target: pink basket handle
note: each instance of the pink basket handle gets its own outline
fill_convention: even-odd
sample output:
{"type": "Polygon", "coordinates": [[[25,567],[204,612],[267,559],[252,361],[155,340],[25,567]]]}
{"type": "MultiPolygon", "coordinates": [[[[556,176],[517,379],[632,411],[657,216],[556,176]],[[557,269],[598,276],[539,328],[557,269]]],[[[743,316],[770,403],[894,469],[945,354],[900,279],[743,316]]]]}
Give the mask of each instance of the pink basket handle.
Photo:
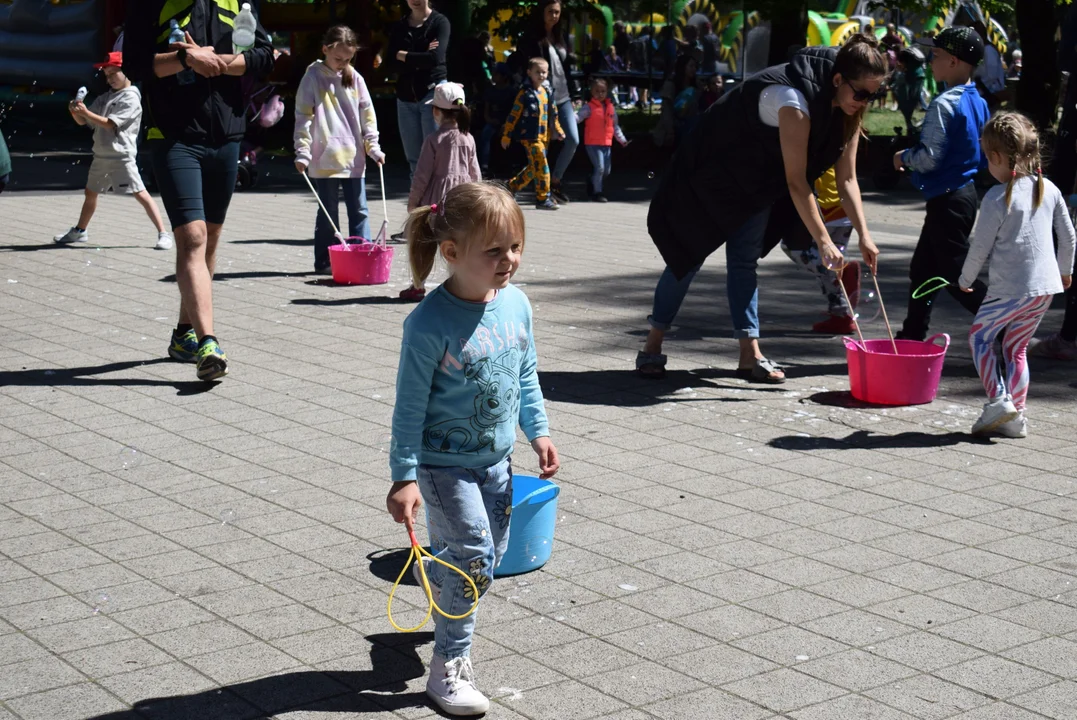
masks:
{"type": "Polygon", "coordinates": [[[924,341],[929,344],[934,344],[939,338],[943,338],[945,342],[943,346],[944,351],[948,350],[951,340],[950,336],[945,333],[939,333],[929,338],[924,341]]]}
{"type": "Polygon", "coordinates": [[[847,336],[842,339],[846,344],[850,343],[852,344],[863,352],[867,353],[868,351],[857,339],[847,336]]]}

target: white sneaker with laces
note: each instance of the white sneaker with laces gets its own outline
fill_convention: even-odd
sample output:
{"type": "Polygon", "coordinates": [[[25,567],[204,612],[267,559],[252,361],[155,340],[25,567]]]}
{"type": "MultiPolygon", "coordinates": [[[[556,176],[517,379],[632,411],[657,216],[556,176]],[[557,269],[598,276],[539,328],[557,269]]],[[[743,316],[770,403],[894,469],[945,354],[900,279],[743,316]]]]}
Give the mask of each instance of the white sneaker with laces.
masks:
{"type": "Polygon", "coordinates": [[[996,428],[995,432],[1000,435],[1007,438],[1022,439],[1027,437],[1027,422],[1022,412],[1017,418],[1001,425],[996,428]]]}
{"type": "Polygon", "coordinates": [[[986,404],[980,417],[973,426],[971,433],[975,435],[985,435],[1016,419],[1019,415],[1011,400],[1008,396],[1003,396],[986,404]]]}
{"type": "Polygon", "coordinates": [[[54,242],[58,244],[69,244],[79,242],[88,242],[88,231],[84,230],[79,230],[73,226],[65,233],[54,236],[54,242]]]}
{"type": "Polygon", "coordinates": [[[435,704],[450,716],[471,716],[484,714],[489,708],[489,700],[476,686],[470,657],[462,657],[446,660],[435,654],[432,658],[426,691],[435,704]]]}
{"type": "Polygon", "coordinates": [[[154,249],[161,250],[169,250],[173,248],[174,244],[174,237],[172,233],[168,232],[159,232],[157,242],[154,249]]]}
{"type": "MultiPolygon", "coordinates": [[[[440,603],[440,598],[441,588],[430,580],[430,572],[434,562],[425,556],[419,559],[422,562],[424,571],[430,584],[431,593],[435,603],[440,603]]],[[[418,586],[422,589],[422,580],[419,569],[419,564],[417,563],[412,566],[412,574],[418,586]]]]}

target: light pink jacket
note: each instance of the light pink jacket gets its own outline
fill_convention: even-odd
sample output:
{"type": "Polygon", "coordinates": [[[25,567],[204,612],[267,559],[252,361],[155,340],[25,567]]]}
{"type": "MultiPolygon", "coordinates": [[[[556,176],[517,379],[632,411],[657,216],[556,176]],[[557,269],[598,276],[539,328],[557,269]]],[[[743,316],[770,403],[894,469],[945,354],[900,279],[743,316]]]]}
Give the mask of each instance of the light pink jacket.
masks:
{"type": "Polygon", "coordinates": [[[376,117],[370,95],[362,76],[350,66],[344,70],[353,74],[354,82],[351,88],[344,87],[341,73],[334,72],[319,59],[308,67],[297,91],[294,137],[296,160],[308,164],[307,173],[311,178],[361,178],[365,172],[365,154],[375,158],[384,158],[380,148],[376,117]]]}
{"type": "Polygon", "coordinates": [[[482,180],[474,138],[469,133],[461,133],[454,122],[448,122],[425,139],[413,178],[408,207],[409,212],[418,207],[442,202],[448,191],[457,185],[482,180]]]}

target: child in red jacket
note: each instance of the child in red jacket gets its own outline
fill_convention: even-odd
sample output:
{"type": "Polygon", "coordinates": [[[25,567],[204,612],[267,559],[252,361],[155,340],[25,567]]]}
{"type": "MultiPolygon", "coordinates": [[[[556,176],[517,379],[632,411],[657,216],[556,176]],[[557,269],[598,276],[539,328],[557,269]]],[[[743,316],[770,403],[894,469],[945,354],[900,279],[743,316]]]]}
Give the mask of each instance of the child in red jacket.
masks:
{"type": "Polygon", "coordinates": [[[603,180],[611,173],[611,148],[614,137],[623,146],[629,144],[619,125],[614,103],[608,97],[608,85],[606,79],[596,78],[591,83],[591,100],[580,108],[576,115],[577,122],[584,124],[583,143],[594,169],[592,177],[588,181],[590,198],[596,202],[604,203],[608,200],[603,193],[603,180]]]}

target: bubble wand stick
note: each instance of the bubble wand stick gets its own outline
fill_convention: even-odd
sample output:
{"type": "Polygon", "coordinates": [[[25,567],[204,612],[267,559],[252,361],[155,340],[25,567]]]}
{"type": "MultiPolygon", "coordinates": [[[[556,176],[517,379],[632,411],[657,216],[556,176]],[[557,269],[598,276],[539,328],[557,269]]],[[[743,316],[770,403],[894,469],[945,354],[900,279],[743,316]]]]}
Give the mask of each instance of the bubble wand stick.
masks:
{"type": "Polygon", "coordinates": [[[841,264],[834,268],[832,268],[838,276],[838,285],[840,288],[846,304],[849,309],[850,317],[852,320],[858,337],[860,341],[861,348],[866,349],[865,342],[857,319],[857,315],[854,310],[844,284],[841,280],[841,276],[845,267],[844,257],[841,264]]]}
{"type": "Polygon", "coordinates": [[[890,325],[878,282],[876,273],[872,271],[872,277],[881,311],[891,344],[895,355],[899,354],[892,329],[890,325]]]}
{"type": "Polygon", "coordinates": [[[453,565],[444,561],[425,550],[416,538],[413,525],[409,518],[407,522],[407,528],[411,545],[411,551],[403,569],[390,590],[387,606],[387,612],[390,624],[399,632],[415,632],[424,626],[429,620],[435,610],[446,619],[462,620],[476,611],[479,600],[479,593],[475,582],[467,573],[453,565]],[[423,555],[463,576],[468,583],[475,599],[470,609],[461,615],[451,615],[445,612],[433,599],[433,593],[422,560],[423,555]],[[391,610],[395,594],[413,559],[418,563],[421,586],[427,596],[428,604],[426,615],[419,624],[410,628],[403,628],[395,622],[391,610]]]}

